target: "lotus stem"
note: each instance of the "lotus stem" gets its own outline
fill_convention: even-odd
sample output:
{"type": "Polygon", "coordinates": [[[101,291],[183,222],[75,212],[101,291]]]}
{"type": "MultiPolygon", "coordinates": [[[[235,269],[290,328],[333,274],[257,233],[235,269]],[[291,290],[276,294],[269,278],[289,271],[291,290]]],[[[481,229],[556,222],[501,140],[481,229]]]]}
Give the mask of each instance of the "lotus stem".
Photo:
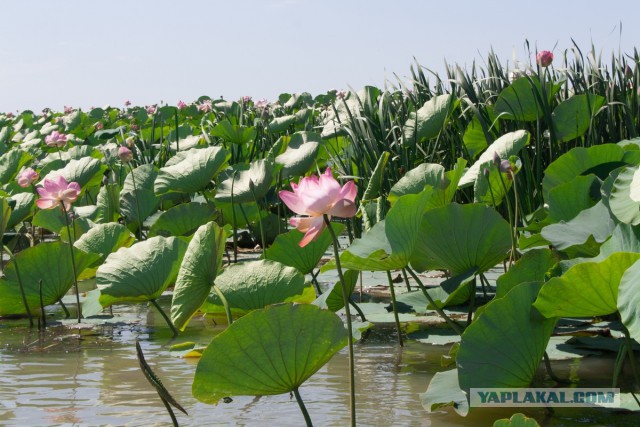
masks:
{"type": "Polygon", "coordinates": [[[173,332],[173,336],[174,338],[178,336],[179,332],[171,320],[168,316],[160,306],[155,299],[151,299],[150,301],[152,304],[159,312],[165,321],[172,331],[173,332]]]}
{"type": "Polygon", "coordinates": [[[446,322],[458,335],[462,335],[463,331],[459,325],[448,316],[446,314],[435,302],[431,296],[428,293],[424,285],[417,275],[408,267],[406,267],[407,270],[416,282],[426,298],[436,311],[446,322]]]}
{"type": "Polygon", "coordinates": [[[625,341],[627,354],[634,378],[637,387],[640,383],[637,367],[636,368],[635,357],[633,347],[633,341],[627,328],[623,324],[623,330],[625,337],[625,341]]]}
{"type": "Polygon", "coordinates": [[[73,249],[73,244],[74,244],[71,233],[69,219],[68,211],[65,207],[64,203],[61,204],[65,218],[66,226],[69,238],[69,246],[70,250],[72,267],[74,284],[74,288],[76,297],[77,309],[77,317],[78,323],[81,323],[82,314],[81,313],[81,307],[79,293],[79,289],[77,280],[77,276],[75,261],[75,257],[73,249]]]}
{"type": "Polygon", "coordinates": [[[27,315],[29,319],[29,323],[31,328],[33,328],[34,324],[28,303],[26,297],[17,262],[11,250],[5,245],[2,246],[5,252],[13,262],[15,266],[16,276],[18,283],[20,291],[21,298],[27,315]]]}
{"type": "Polygon", "coordinates": [[[256,197],[254,189],[255,187],[251,179],[249,182],[249,187],[257,207],[257,217],[259,226],[261,241],[262,251],[264,259],[268,259],[266,251],[266,241],[263,227],[262,220],[260,213],[260,206],[256,197]]]}
{"type": "Polygon", "coordinates": [[[42,285],[42,280],[41,278],[38,282],[39,294],[39,299],[41,312],[42,320],[42,329],[46,329],[46,317],[43,300],[42,285]]]}
{"type": "Polygon", "coordinates": [[[312,427],[312,422],[309,414],[303,401],[299,392],[299,391],[298,387],[297,387],[292,390],[294,394],[301,411],[304,417],[307,427],[312,427]]]}
{"type": "Polygon", "coordinates": [[[214,284],[212,288],[218,297],[219,297],[223,304],[227,318],[228,323],[229,327],[233,322],[233,317],[227,300],[224,295],[218,287],[214,284]]]}
{"type": "Polygon", "coordinates": [[[237,237],[237,224],[235,208],[234,201],[234,187],[236,172],[234,171],[232,176],[231,191],[231,205],[232,215],[233,239],[233,243],[234,263],[237,263],[238,248],[237,237]]]}
{"type": "Polygon", "coordinates": [[[328,216],[324,214],[324,221],[331,234],[337,270],[340,280],[346,318],[348,338],[348,357],[350,396],[349,402],[350,412],[350,421],[352,427],[356,426],[355,384],[355,371],[353,345],[352,320],[349,305],[349,297],[347,293],[345,282],[340,263],[338,241],[328,216]]]}
{"type": "Polygon", "coordinates": [[[395,323],[398,336],[398,343],[400,347],[403,347],[403,343],[402,334],[398,313],[396,301],[395,294],[394,286],[390,271],[388,269],[386,272],[389,284],[390,289],[392,306],[393,310],[395,323]]]}
{"type": "Polygon", "coordinates": [[[411,292],[412,289],[411,288],[410,283],[408,278],[406,269],[404,267],[401,271],[407,288],[407,292],[411,292]]]}
{"type": "Polygon", "coordinates": [[[132,179],[132,182],[134,190],[134,198],[136,206],[136,215],[139,226],[138,231],[138,236],[139,240],[143,240],[143,234],[142,232],[143,228],[143,224],[141,220],[140,213],[140,208],[138,200],[137,189],[135,181],[135,178],[133,166],[129,163],[129,167],[132,179]]]}
{"type": "Polygon", "coordinates": [[[64,303],[62,299],[61,298],[58,302],[63,310],[65,314],[65,318],[67,319],[71,316],[69,311],[65,304],[64,303]]]}

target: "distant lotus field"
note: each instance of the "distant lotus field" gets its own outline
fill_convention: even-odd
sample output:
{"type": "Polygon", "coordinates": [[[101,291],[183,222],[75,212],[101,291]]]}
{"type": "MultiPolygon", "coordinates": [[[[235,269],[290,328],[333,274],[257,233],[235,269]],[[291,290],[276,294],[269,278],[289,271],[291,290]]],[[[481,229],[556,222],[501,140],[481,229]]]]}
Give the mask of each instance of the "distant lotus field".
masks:
{"type": "MultiPolygon", "coordinates": [[[[377,334],[400,348],[436,332],[450,348],[434,378],[415,399],[422,404],[425,419],[435,411],[455,411],[461,416],[488,409],[469,407],[470,389],[591,386],[588,379],[561,378],[553,371],[557,359],[611,356],[609,387],[621,389],[621,405],[627,412],[640,409],[635,393],[640,385],[636,353],[640,336],[640,57],[637,53],[604,59],[573,46],[565,51],[532,53],[529,65],[505,66],[491,53],[482,68],[449,66],[445,77],[413,64],[408,80],[354,90],[333,90],[315,97],[308,93],[284,94],[273,100],[199,98],[195,100],[134,107],[128,100],[120,106],[0,113],[0,233],[4,240],[0,284],[0,326],[17,334],[26,333],[14,323],[27,321],[33,330],[89,327],[88,319],[113,316],[121,305],[145,305],[164,320],[181,349],[198,358],[191,393],[201,403],[220,404],[236,396],[293,395],[300,409],[298,424],[312,425],[314,406],[305,404],[305,383],[339,351],[347,353],[349,397],[341,409],[351,426],[358,423],[357,379],[361,365],[353,350],[377,334]],[[374,284],[363,282],[363,273],[374,271],[384,279],[382,298],[388,306],[389,321],[379,321],[362,295],[374,284]],[[193,320],[205,318],[227,325],[202,343],[189,340],[193,320]],[[323,274],[335,275],[330,284],[321,280],[323,274]],[[436,272],[437,283],[425,283],[436,272]],[[168,307],[159,301],[170,294],[168,307]]],[[[163,402],[175,426],[185,411],[153,369],[152,358],[136,343],[141,368],[163,402]]],[[[538,425],[541,412],[493,418],[495,425],[538,425]]]]}

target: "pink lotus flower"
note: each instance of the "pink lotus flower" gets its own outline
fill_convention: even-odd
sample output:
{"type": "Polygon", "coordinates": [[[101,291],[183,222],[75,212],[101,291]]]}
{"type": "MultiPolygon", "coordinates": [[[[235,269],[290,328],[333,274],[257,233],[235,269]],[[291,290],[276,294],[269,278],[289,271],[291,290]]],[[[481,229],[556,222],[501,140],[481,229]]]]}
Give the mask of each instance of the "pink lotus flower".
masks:
{"type": "Polygon", "coordinates": [[[32,183],[38,179],[39,175],[35,170],[31,168],[27,168],[18,174],[17,178],[17,182],[20,187],[24,188],[29,187],[32,183]]]}
{"type": "Polygon", "coordinates": [[[102,130],[104,128],[104,124],[101,122],[96,122],[95,125],[95,129],[98,130],[102,130]]]}
{"type": "Polygon", "coordinates": [[[341,187],[337,180],[333,178],[331,169],[327,168],[320,177],[313,176],[301,178],[299,184],[291,183],[293,192],[284,190],[279,192],[279,196],[289,209],[300,215],[306,215],[306,217],[292,217],[289,223],[305,235],[299,244],[300,248],[305,246],[319,235],[325,227],[324,215],[341,217],[346,218],[353,217],[357,211],[355,201],[357,190],[354,182],[350,181],[341,187]]]}
{"type": "Polygon", "coordinates": [[[204,100],[198,107],[199,111],[204,112],[210,112],[212,109],[212,101],[210,100],[204,100]]]}
{"type": "Polygon", "coordinates": [[[78,197],[81,191],[80,185],[76,182],[68,183],[63,176],[60,175],[52,179],[44,178],[43,187],[38,187],[37,190],[41,198],[35,202],[40,209],[51,209],[63,203],[65,210],[69,210],[72,204],[78,197]]]}
{"type": "Polygon", "coordinates": [[[242,102],[247,103],[251,101],[252,99],[252,97],[250,96],[244,96],[241,98],[242,102]]]}
{"type": "Polygon", "coordinates": [[[58,148],[62,147],[66,144],[67,140],[67,136],[64,134],[57,131],[53,131],[52,133],[45,138],[45,143],[49,146],[54,147],[58,147],[58,148]]]}
{"type": "Polygon", "coordinates": [[[552,62],[554,58],[554,56],[552,52],[545,50],[538,52],[536,56],[536,63],[542,67],[548,67],[552,62]]]}
{"type": "Polygon", "coordinates": [[[131,102],[128,100],[127,99],[124,103],[125,107],[127,107],[131,105],[131,102]]]}
{"type": "Polygon", "coordinates": [[[180,110],[187,108],[187,106],[188,105],[181,100],[177,102],[177,108],[180,110]]]}
{"type": "Polygon", "coordinates": [[[258,108],[264,108],[268,106],[268,102],[267,100],[263,98],[255,102],[255,107],[258,108]]]}
{"type": "Polygon", "coordinates": [[[347,95],[347,92],[344,90],[338,90],[336,93],[336,97],[339,99],[345,99],[347,95]]]}
{"type": "Polygon", "coordinates": [[[150,106],[147,106],[146,108],[146,112],[151,115],[152,113],[153,115],[156,111],[156,106],[154,105],[150,106]]]}
{"type": "Polygon", "coordinates": [[[120,146],[118,150],[118,155],[120,159],[123,163],[127,163],[133,160],[133,154],[131,150],[125,146],[120,146]]]}
{"type": "Polygon", "coordinates": [[[14,116],[15,115],[11,112],[7,112],[9,113],[6,113],[6,117],[9,118],[13,118],[14,116]]]}
{"type": "Polygon", "coordinates": [[[64,114],[68,114],[72,112],[73,112],[73,107],[69,106],[64,106],[64,114]]]}

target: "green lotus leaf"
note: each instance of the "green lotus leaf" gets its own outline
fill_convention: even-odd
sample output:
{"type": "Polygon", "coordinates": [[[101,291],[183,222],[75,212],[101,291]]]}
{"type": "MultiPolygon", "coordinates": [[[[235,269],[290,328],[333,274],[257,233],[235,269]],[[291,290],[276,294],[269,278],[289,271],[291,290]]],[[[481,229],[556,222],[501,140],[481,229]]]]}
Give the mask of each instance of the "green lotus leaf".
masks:
{"type": "Polygon", "coordinates": [[[14,148],[1,156],[0,157],[0,182],[7,183],[15,179],[18,172],[24,166],[34,157],[29,153],[20,149],[14,148]]]}
{"type": "MultiPolygon", "coordinates": [[[[331,235],[328,229],[323,230],[317,238],[303,247],[298,246],[304,235],[296,229],[292,229],[286,233],[278,235],[272,245],[266,249],[264,258],[276,261],[288,266],[296,268],[299,272],[306,275],[312,272],[317,266],[327,249],[332,243],[331,235]]],[[[340,235],[344,229],[344,224],[333,222],[332,227],[336,235],[340,235]]]]}
{"type": "Polygon", "coordinates": [[[542,282],[546,281],[548,272],[559,260],[557,255],[547,248],[534,249],[527,252],[505,273],[500,276],[496,281],[497,288],[496,291],[496,298],[502,297],[514,287],[524,282],[533,282],[535,281],[542,282]]]}
{"type": "Polygon", "coordinates": [[[100,160],[92,157],[82,157],[84,158],[70,160],[63,168],[49,172],[45,177],[47,179],[52,179],[59,176],[63,176],[67,182],[77,182],[83,189],[98,186],[101,184],[103,175],[107,168],[100,160]]]}
{"type": "Polygon", "coordinates": [[[358,270],[383,271],[401,269],[408,265],[413,252],[418,240],[422,238],[419,232],[423,219],[423,215],[432,192],[428,189],[418,194],[408,194],[400,197],[389,211],[385,219],[375,224],[372,229],[361,238],[356,240],[340,255],[340,260],[344,268],[358,270]]]}
{"type": "Polygon", "coordinates": [[[640,224],[640,201],[632,199],[632,194],[639,190],[634,189],[634,180],[636,188],[638,184],[636,176],[640,170],[639,166],[628,166],[621,169],[614,180],[609,196],[608,203],[610,210],[620,222],[635,225],[640,224]]]}
{"type": "Polygon", "coordinates": [[[504,259],[511,248],[511,230],[509,224],[493,209],[483,205],[473,204],[460,205],[455,202],[446,206],[430,210],[424,214],[420,228],[416,234],[417,238],[415,249],[411,257],[411,263],[414,268],[421,271],[428,269],[441,269],[450,270],[454,276],[475,268],[480,272],[488,270],[504,259]]]}
{"type": "Polygon", "coordinates": [[[629,332],[630,336],[640,343],[640,262],[636,262],[625,271],[621,278],[618,291],[617,306],[623,323],[629,332]]]}
{"type": "Polygon", "coordinates": [[[540,103],[542,100],[542,90],[540,82],[537,76],[527,76],[518,78],[500,92],[494,108],[494,113],[505,119],[528,122],[537,120],[542,114],[542,109],[540,103]]]}
{"type": "Polygon", "coordinates": [[[347,343],[347,333],[339,317],[333,313],[311,305],[282,304],[255,311],[236,321],[220,334],[215,336],[203,353],[196,370],[192,387],[193,396],[204,403],[215,403],[224,397],[243,395],[272,395],[292,392],[299,387],[347,343]]]}
{"type": "Polygon", "coordinates": [[[296,122],[296,115],[287,115],[285,116],[277,117],[270,121],[268,125],[269,131],[273,133],[279,133],[284,131],[288,129],[292,125],[296,122]]]}
{"type": "Polygon", "coordinates": [[[7,198],[3,197],[0,197],[0,240],[4,236],[12,211],[7,198]]]}
{"type": "Polygon", "coordinates": [[[520,130],[505,134],[492,143],[482,154],[478,159],[466,172],[459,182],[458,187],[462,188],[474,184],[477,178],[481,176],[483,172],[480,167],[493,159],[496,153],[502,159],[507,159],[512,155],[517,155],[520,150],[529,143],[530,135],[527,131],[520,130]]]}
{"type": "MultiPolygon", "coordinates": [[[[226,299],[230,307],[238,313],[242,313],[266,307],[266,306],[283,302],[308,302],[309,290],[314,293],[311,300],[316,296],[311,286],[306,286],[304,278],[295,268],[289,267],[274,261],[266,260],[256,260],[236,264],[224,269],[223,273],[216,278],[215,283],[226,299]]],[[[213,313],[222,311],[223,305],[216,293],[211,293],[202,309],[205,313],[213,313]]]]}
{"type": "MultiPolygon", "coordinates": [[[[344,301],[341,286],[342,286],[341,281],[337,281],[326,291],[312,303],[323,309],[327,309],[333,312],[336,312],[340,310],[344,307],[344,301]]],[[[353,270],[346,270],[343,275],[346,286],[347,295],[352,295],[354,291],[360,272],[353,270]]]]}
{"type": "Polygon", "coordinates": [[[541,427],[538,423],[534,418],[530,418],[520,413],[512,415],[510,419],[499,419],[494,422],[493,427],[541,427]]]}
{"type": "Polygon", "coordinates": [[[98,223],[108,223],[117,221],[120,216],[120,188],[118,184],[106,184],[99,189],[96,202],[97,210],[95,220],[98,223]]]}
{"type": "Polygon", "coordinates": [[[464,390],[475,388],[526,387],[530,385],[539,366],[556,322],[554,318],[546,319],[537,314],[531,305],[538,295],[541,285],[534,283],[524,283],[515,287],[504,296],[488,303],[483,311],[462,334],[460,347],[456,357],[460,387],[464,390]]]}
{"type": "Polygon", "coordinates": [[[415,112],[411,112],[403,127],[403,134],[402,141],[404,146],[413,146],[420,142],[434,138],[440,133],[445,126],[450,113],[458,106],[459,102],[453,95],[447,94],[442,95],[437,95],[430,99],[420,108],[415,112]]]}
{"type": "Polygon", "coordinates": [[[603,144],[589,147],[590,148],[577,147],[562,155],[555,160],[546,168],[542,182],[544,199],[548,200],[549,191],[560,184],[568,182],[581,175],[586,175],[593,173],[603,181],[613,169],[624,165],[623,158],[625,152],[623,148],[615,144],[603,144]]]}
{"type": "Polygon", "coordinates": [[[220,147],[209,147],[200,149],[196,148],[179,152],[179,157],[173,156],[175,160],[159,170],[157,177],[154,184],[154,190],[157,195],[161,195],[171,192],[193,193],[204,189],[226,166],[230,155],[227,151],[220,147]]]}
{"type": "Polygon", "coordinates": [[[595,175],[591,174],[584,176],[578,176],[567,182],[558,185],[549,191],[547,202],[549,206],[549,217],[553,222],[564,221],[568,221],[576,217],[582,211],[590,208],[594,206],[600,198],[599,183],[595,175]]]}
{"type": "Polygon", "coordinates": [[[583,262],[572,267],[561,276],[550,279],[543,287],[534,305],[545,317],[587,317],[608,315],[617,311],[618,291],[621,279],[626,270],[640,258],[640,254],[636,253],[618,252],[599,262],[583,262]]]}
{"type": "Polygon", "coordinates": [[[499,206],[502,202],[512,187],[512,181],[509,174],[501,172],[499,168],[495,165],[492,159],[479,166],[483,173],[474,183],[474,202],[494,206],[499,206]]]}
{"type": "Polygon", "coordinates": [[[419,397],[423,406],[427,412],[433,412],[441,408],[452,407],[460,416],[466,416],[469,411],[469,403],[466,395],[460,388],[458,381],[458,369],[453,369],[448,371],[438,372],[433,376],[425,393],[421,393],[419,397]]]}
{"type": "Polygon", "coordinates": [[[225,119],[220,122],[212,129],[211,134],[213,136],[219,137],[225,140],[225,141],[240,145],[248,143],[254,140],[257,134],[255,127],[251,127],[232,124],[228,119],[225,119]]]}
{"type": "Polygon", "coordinates": [[[198,228],[188,246],[179,270],[174,290],[171,308],[171,320],[178,329],[183,330],[191,318],[205,301],[217,276],[222,264],[222,258],[225,248],[225,231],[213,222],[209,222],[198,228]]]}
{"type": "MultiPolygon", "coordinates": [[[[0,279],[0,316],[22,314],[26,313],[21,297],[18,279],[18,274],[24,287],[26,299],[32,314],[38,314],[40,305],[39,288],[39,282],[42,281],[43,306],[50,305],[60,300],[74,284],[74,274],[72,266],[69,244],[61,242],[45,242],[26,249],[15,255],[15,260],[10,260],[5,267],[4,272],[5,276],[0,279]]],[[[74,255],[76,270],[79,273],[96,261],[99,255],[86,253],[74,248],[74,255]]]]}
{"type": "Polygon", "coordinates": [[[191,202],[192,203],[182,203],[167,210],[161,213],[157,219],[149,229],[149,237],[160,235],[167,237],[170,236],[185,236],[193,234],[200,226],[216,218],[217,214],[215,208],[208,204],[191,202]]]}
{"type": "Polygon", "coordinates": [[[28,192],[23,192],[12,195],[11,198],[15,203],[8,220],[6,226],[7,229],[11,229],[24,220],[32,215],[34,211],[36,197],[35,194],[28,192]]]}
{"type": "Polygon", "coordinates": [[[127,222],[138,228],[150,214],[154,213],[159,203],[159,199],[154,192],[154,182],[158,172],[152,164],[145,164],[136,168],[126,176],[122,190],[120,192],[120,210],[127,222]]]}
{"type": "MultiPolygon", "coordinates": [[[[448,306],[460,305],[467,301],[471,295],[475,290],[475,280],[477,268],[473,267],[462,273],[445,280],[437,287],[426,289],[437,306],[441,308],[448,306]]],[[[430,303],[426,308],[434,309],[430,303]]]]}
{"type": "Polygon", "coordinates": [[[99,224],[95,226],[82,235],[74,244],[75,247],[87,253],[99,254],[101,258],[96,262],[102,264],[106,259],[108,255],[122,247],[129,247],[134,243],[135,238],[125,226],[117,223],[108,223],[106,224],[99,224]]]}
{"type": "Polygon", "coordinates": [[[260,199],[266,195],[271,186],[273,171],[273,163],[268,159],[261,159],[251,163],[248,167],[245,165],[236,165],[236,170],[227,172],[225,179],[218,185],[218,191],[215,197],[216,201],[239,203],[249,203],[260,199]]]}
{"type": "MultiPolygon", "coordinates": [[[[474,159],[488,147],[487,140],[487,135],[486,135],[481,122],[475,114],[472,119],[468,124],[463,135],[463,143],[472,160],[474,159]]],[[[492,135],[489,133],[489,138],[493,139],[492,135]]]]}
{"type": "Polygon", "coordinates": [[[430,163],[423,163],[408,172],[394,184],[389,193],[388,200],[392,206],[399,197],[408,194],[415,194],[421,192],[428,186],[435,188],[441,188],[446,184],[445,169],[442,165],[430,163]]]}
{"type": "Polygon", "coordinates": [[[96,275],[96,283],[101,292],[100,303],[103,307],[122,302],[138,302],[154,300],[158,298],[170,284],[175,282],[182,259],[186,250],[187,244],[184,240],[174,237],[165,238],[158,236],[144,241],[140,241],[127,248],[121,248],[116,252],[109,255],[104,263],[98,269],[96,275]]]}
{"type": "Polygon", "coordinates": [[[286,151],[275,158],[275,162],[282,165],[282,177],[284,178],[304,175],[315,163],[322,140],[319,134],[312,132],[304,132],[300,131],[293,134],[290,139],[286,151]]]}
{"type": "Polygon", "coordinates": [[[552,113],[552,124],[557,142],[565,142],[575,139],[584,135],[589,128],[593,118],[606,103],[606,99],[602,96],[588,93],[573,96],[558,105],[552,113]]]}
{"type": "Polygon", "coordinates": [[[581,255],[594,256],[598,253],[600,244],[610,237],[616,225],[609,215],[609,211],[601,201],[592,207],[581,212],[574,218],[567,222],[562,222],[546,226],[542,229],[540,234],[557,249],[565,251],[577,247],[581,255]]]}

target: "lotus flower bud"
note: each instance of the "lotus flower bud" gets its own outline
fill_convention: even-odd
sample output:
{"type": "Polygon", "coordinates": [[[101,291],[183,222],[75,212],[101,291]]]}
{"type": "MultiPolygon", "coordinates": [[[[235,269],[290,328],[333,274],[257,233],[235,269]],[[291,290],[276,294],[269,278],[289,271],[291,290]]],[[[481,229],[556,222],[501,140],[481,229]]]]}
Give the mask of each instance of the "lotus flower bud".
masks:
{"type": "Polygon", "coordinates": [[[544,67],[548,67],[552,62],[554,58],[554,56],[552,52],[545,50],[542,51],[537,53],[536,58],[536,62],[539,66],[544,67]]]}
{"type": "Polygon", "coordinates": [[[133,154],[131,150],[125,146],[120,146],[118,150],[118,155],[120,159],[123,163],[127,163],[133,160],[133,154]]]}

